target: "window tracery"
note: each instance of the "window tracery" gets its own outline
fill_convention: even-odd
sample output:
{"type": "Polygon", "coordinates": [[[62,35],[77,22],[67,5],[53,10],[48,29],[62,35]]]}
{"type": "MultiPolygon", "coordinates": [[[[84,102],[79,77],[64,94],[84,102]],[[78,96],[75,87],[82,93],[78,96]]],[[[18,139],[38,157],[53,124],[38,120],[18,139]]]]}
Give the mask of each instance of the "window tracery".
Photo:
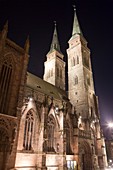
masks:
{"type": "Polygon", "coordinates": [[[26,117],[24,131],[24,137],[23,146],[25,150],[32,150],[32,143],[33,129],[34,120],[32,111],[31,110],[27,113],[26,117]]]}
{"type": "Polygon", "coordinates": [[[7,113],[8,97],[9,99],[8,95],[10,90],[9,89],[10,86],[9,86],[11,82],[12,71],[12,67],[11,63],[10,63],[7,61],[5,61],[2,66],[0,72],[0,95],[1,93],[0,98],[0,112],[3,113],[7,113]]]}
{"type": "Polygon", "coordinates": [[[66,123],[66,154],[72,154],[70,143],[71,135],[70,137],[71,133],[70,135],[70,129],[68,123],[66,123]]]}
{"type": "Polygon", "coordinates": [[[73,57],[71,61],[71,65],[72,67],[78,64],[79,64],[79,56],[75,56],[77,57],[73,57]]]}
{"type": "Polygon", "coordinates": [[[54,152],[55,151],[54,148],[54,139],[55,125],[55,121],[52,115],[48,117],[47,128],[47,138],[48,142],[47,149],[48,147],[48,152],[54,152]]]}

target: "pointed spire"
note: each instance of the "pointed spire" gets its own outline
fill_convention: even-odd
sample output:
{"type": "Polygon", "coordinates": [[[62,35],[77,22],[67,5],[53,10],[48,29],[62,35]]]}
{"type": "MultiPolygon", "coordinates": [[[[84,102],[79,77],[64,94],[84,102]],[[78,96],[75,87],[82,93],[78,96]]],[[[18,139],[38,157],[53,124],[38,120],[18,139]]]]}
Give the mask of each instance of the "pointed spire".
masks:
{"type": "Polygon", "coordinates": [[[76,34],[82,34],[79,23],[77,18],[75,5],[73,5],[74,9],[74,18],[73,27],[72,36],[76,34]]]}
{"type": "Polygon", "coordinates": [[[24,48],[25,51],[28,55],[29,51],[30,43],[29,38],[29,34],[28,36],[25,43],[24,48]]]}
{"type": "Polygon", "coordinates": [[[51,44],[50,51],[55,50],[59,51],[60,53],[60,47],[58,39],[57,31],[56,26],[56,21],[54,21],[54,30],[52,42],[51,44]]]}
{"type": "Polygon", "coordinates": [[[2,31],[2,39],[5,39],[7,37],[8,27],[8,22],[7,20],[2,31]]]}

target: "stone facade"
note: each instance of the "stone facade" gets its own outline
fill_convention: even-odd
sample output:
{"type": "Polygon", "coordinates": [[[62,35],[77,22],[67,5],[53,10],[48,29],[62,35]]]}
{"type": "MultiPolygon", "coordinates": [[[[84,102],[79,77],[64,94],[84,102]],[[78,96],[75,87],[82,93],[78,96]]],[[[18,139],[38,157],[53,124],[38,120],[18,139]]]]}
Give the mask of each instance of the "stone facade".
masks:
{"type": "Polygon", "coordinates": [[[68,59],[68,96],[65,90],[65,63],[63,60],[63,55],[61,52],[56,29],[56,22],[51,47],[49,52],[47,55],[47,60],[45,63],[44,80],[32,74],[27,72],[29,56],[29,39],[27,39],[24,48],[22,48],[7,38],[8,24],[5,25],[0,35],[0,170],[76,170],[96,170],[103,169],[107,165],[106,158],[106,152],[104,140],[100,125],[100,117],[98,109],[98,100],[94,90],[93,80],[90,57],[90,52],[87,46],[87,43],[80,30],[77,18],[75,12],[72,37],[69,41],[69,48],[67,49],[68,59]]]}

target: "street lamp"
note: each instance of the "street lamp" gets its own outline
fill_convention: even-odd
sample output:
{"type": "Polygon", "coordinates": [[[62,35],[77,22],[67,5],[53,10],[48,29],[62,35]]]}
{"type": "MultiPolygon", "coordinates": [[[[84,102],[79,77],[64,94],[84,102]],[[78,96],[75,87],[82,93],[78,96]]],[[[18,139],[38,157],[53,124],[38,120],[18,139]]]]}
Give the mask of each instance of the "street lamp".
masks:
{"type": "Polygon", "coordinates": [[[111,123],[108,123],[108,127],[111,128],[113,128],[113,122],[109,122],[111,123]]]}

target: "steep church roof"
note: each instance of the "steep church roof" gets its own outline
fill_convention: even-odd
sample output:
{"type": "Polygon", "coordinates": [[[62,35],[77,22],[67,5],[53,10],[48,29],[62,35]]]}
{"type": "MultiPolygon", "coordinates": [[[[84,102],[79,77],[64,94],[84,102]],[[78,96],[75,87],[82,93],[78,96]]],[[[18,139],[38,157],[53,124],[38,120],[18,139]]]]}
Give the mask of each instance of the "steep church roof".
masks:
{"type": "Polygon", "coordinates": [[[77,34],[82,34],[82,32],[80,28],[80,27],[76,13],[76,9],[74,7],[74,19],[73,24],[72,37],[77,34]]]}
{"type": "Polygon", "coordinates": [[[27,86],[44,94],[51,96],[56,99],[67,101],[69,100],[67,95],[65,91],[59,88],[58,88],[55,86],[49,83],[34,75],[28,72],[27,73],[27,86]]]}
{"type": "Polygon", "coordinates": [[[54,30],[53,37],[50,49],[49,53],[53,51],[54,50],[56,50],[61,53],[60,46],[59,42],[58,37],[56,26],[56,22],[53,23],[55,23],[54,26],[54,30]]]}

